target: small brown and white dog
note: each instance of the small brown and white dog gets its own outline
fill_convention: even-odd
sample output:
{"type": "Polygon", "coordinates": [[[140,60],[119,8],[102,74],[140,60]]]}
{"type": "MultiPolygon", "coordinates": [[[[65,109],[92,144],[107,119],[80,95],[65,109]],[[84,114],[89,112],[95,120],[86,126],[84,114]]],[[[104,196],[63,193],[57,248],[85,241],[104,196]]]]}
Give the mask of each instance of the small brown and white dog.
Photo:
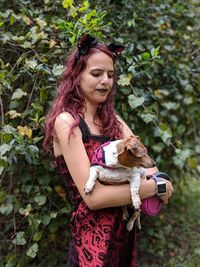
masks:
{"type": "MultiPolygon", "coordinates": [[[[105,183],[118,183],[129,182],[132,202],[134,208],[134,212],[127,224],[127,230],[131,230],[133,227],[135,221],[137,221],[138,228],[141,229],[140,220],[140,207],[141,201],[138,193],[141,180],[142,177],[145,177],[145,168],[150,168],[156,165],[152,158],[147,154],[147,150],[140,140],[137,136],[132,136],[119,140],[108,142],[100,146],[95,152],[92,158],[89,177],[84,189],[86,194],[90,193],[93,189],[94,186],[97,179],[105,183]]],[[[129,215],[127,209],[127,207],[123,207],[123,219],[128,219],[129,215]]]]}

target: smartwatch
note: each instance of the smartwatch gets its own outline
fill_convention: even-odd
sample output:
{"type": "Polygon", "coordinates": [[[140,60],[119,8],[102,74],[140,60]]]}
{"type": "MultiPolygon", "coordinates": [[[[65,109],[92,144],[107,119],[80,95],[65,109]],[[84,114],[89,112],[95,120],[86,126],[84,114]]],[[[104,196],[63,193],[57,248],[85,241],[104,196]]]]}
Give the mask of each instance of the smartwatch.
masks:
{"type": "Polygon", "coordinates": [[[147,179],[151,179],[155,180],[156,184],[156,193],[158,197],[162,196],[166,194],[166,182],[160,177],[166,178],[164,179],[168,178],[169,180],[169,176],[166,174],[166,176],[161,174],[165,174],[165,173],[156,173],[158,174],[150,175],[149,175],[147,179]]]}
{"type": "Polygon", "coordinates": [[[156,187],[157,185],[156,189],[156,193],[158,197],[162,196],[166,194],[166,183],[162,178],[158,177],[152,177],[156,182],[156,187]]]}

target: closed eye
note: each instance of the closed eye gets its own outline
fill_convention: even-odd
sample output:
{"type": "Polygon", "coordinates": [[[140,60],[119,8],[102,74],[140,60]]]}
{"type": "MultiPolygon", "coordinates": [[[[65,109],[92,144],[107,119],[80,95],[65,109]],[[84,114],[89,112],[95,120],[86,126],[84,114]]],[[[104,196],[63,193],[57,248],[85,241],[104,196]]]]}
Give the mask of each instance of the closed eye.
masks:
{"type": "Polygon", "coordinates": [[[98,73],[92,73],[91,75],[95,77],[98,77],[102,74],[98,73]]]}
{"type": "MultiPolygon", "coordinates": [[[[104,73],[103,71],[96,71],[98,72],[95,71],[90,73],[92,74],[91,75],[94,77],[99,77],[105,74],[104,73]]],[[[107,76],[110,80],[111,79],[114,77],[114,72],[113,71],[109,71],[108,73],[107,71],[107,76]]]]}

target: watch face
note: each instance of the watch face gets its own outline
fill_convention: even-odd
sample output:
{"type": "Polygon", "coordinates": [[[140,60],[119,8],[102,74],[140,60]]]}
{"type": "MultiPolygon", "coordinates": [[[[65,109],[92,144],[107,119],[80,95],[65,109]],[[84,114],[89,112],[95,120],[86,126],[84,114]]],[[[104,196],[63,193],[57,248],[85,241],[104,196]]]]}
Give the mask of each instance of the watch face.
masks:
{"type": "Polygon", "coordinates": [[[161,183],[157,185],[158,193],[158,195],[161,195],[166,193],[166,184],[165,183],[161,183]]]}

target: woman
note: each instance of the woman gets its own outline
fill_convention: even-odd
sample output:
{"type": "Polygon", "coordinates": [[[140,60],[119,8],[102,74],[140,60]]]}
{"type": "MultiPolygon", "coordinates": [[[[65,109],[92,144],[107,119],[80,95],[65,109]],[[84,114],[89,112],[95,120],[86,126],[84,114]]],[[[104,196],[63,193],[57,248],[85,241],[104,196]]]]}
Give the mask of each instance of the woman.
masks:
{"type": "MultiPolygon", "coordinates": [[[[122,211],[121,206],[131,204],[131,200],[129,184],[113,185],[105,185],[97,182],[91,194],[84,194],[84,187],[89,175],[90,162],[93,152],[101,144],[107,141],[122,138],[133,134],[127,125],[116,113],[114,109],[114,102],[115,84],[114,86],[115,73],[114,64],[118,53],[122,51],[122,47],[112,44],[108,46],[97,42],[95,38],[88,35],[84,35],[79,42],[77,46],[69,57],[53,106],[48,115],[46,123],[46,135],[44,146],[47,150],[51,150],[52,145],[58,168],[65,180],[73,209],[70,226],[71,232],[71,240],[69,246],[69,251],[66,265],[71,267],[76,266],[86,267],[99,266],[109,267],[136,266],[135,231],[127,232],[126,225],[122,219],[122,211]]],[[[144,180],[140,185],[139,194],[142,200],[156,194],[156,184],[154,180],[144,180]]],[[[172,184],[165,179],[167,189],[165,195],[161,198],[166,204],[173,191],[172,184]]],[[[157,169],[153,168],[148,170],[148,174],[156,173],[157,169]]]]}

